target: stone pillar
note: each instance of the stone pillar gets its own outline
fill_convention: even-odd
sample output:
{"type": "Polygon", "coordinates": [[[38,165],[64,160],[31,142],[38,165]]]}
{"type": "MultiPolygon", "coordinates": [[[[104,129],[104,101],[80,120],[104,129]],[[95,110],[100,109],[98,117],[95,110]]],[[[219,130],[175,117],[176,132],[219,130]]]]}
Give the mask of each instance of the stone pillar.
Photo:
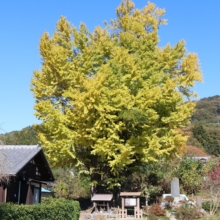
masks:
{"type": "Polygon", "coordinates": [[[122,200],[121,199],[122,203],[122,218],[124,218],[124,212],[125,200],[124,202],[125,198],[124,197],[121,198],[122,200]]]}
{"type": "Polygon", "coordinates": [[[174,197],[180,197],[179,181],[179,179],[177,178],[173,178],[173,180],[171,182],[171,196],[174,197]]]}
{"type": "Polygon", "coordinates": [[[138,197],[136,198],[137,204],[137,218],[139,218],[140,212],[140,197],[138,197]]]}
{"type": "Polygon", "coordinates": [[[93,203],[94,209],[96,212],[98,211],[97,204],[96,202],[93,203]]]}
{"type": "Polygon", "coordinates": [[[109,212],[110,211],[109,202],[107,202],[107,212],[109,212]]]}
{"type": "Polygon", "coordinates": [[[202,198],[199,196],[197,196],[196,199],[196,205],[198,208],[202,208],[202,198]]]}

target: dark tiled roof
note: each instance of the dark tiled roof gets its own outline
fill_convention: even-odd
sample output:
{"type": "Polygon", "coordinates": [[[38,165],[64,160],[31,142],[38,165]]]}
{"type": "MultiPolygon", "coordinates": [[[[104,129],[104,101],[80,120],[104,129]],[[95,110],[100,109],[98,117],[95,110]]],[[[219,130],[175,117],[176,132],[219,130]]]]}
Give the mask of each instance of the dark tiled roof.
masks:
{"type": "Polygon", "coordinates": [[[0,145],[0,174],[9,175],[15,175],[32,159],[36,154],[42,150],[42,148],[38,145],[0,145]]]}

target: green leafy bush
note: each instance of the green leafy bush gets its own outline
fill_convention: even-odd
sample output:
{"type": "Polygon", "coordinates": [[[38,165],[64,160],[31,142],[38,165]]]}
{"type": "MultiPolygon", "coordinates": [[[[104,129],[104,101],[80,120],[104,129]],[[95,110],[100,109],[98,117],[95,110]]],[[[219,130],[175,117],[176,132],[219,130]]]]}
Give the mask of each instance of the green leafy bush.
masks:
{"type": "Polygon", "coordinates": [[[79,203],[76,201],[67,200],[63,199],[58,199],[48,198],[44,200],[43,200],[41,204],[37,205],[19,205],[8,203],[4,203],[0,204],[0,219],[3,220],[49,220],[53,219],[54,220],[78,220],[79,218],[79,212],[80,210],[79,203]]]}
{"type": "Polygon", "coordinates": [[[185,203],[181,206],[176,208],[175,211],[175,216],[177,219],[184,220],[193,220],[201,217],[204,215],[197,209],[198,208],[187,203],[185,203]]]}
{"type": "Polygon", "coordinates": [[[180,162],[175,170],[174,169],[173,176],[179,178],[180,183],[183,187],[184,191],[190,194],[198,192],[201,188],[203,179],[203,171],[204,163],[201,162],[196,160],[191,157],[184,156],[186,157],[182,157],[180,162]]]}
{"type": "Polygon", "coordinates": [[[75,168],[65,169],[60,169],[62,168],[55,170],[54,169],[53,173],[56,180],[56,185],[53,189],[56,198],[73,199],[73,200],[81,198],[86,198],[90,197],[90,179],[88,176],[82,175],[84,174],[79,175],[79,171],[75,168]]]}
{"type": "Polygon", "coordinates": [[[210,210],[210,205],[211,205],[209,201],[204,202],[202,203],[202,207],[205,211],[209,212],[210,210]]]}
{"type": "Polygon", "coordinates": [[[207,201],[202,203],[202,208],[211,215],[215,215],[218,210],[219,205],[219,201],[217,200],[218,201],[213,202],[215,201],[207,201]]]}

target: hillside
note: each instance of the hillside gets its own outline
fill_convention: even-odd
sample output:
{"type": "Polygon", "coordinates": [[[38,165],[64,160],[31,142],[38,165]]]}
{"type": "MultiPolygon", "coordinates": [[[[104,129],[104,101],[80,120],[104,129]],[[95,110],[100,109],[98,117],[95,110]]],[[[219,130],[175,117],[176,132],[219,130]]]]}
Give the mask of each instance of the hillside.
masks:
{"type": "Polygon", "coordinates": [[[196,110],[192,117],[192,124],[199,123],[207,124],[208,125],[212,124],[217,125],[220,123],[220,96],[211,96],[213,97],[204,98],[197,102],[196,106],[196,110]]]}
{"type": "Polygon", "coordinates": [[[204,98],[197,102],[196,105],[196,109],[193,115],[192,116],[191,125],[184,129],[184,132],[188,135],[189,135],[188,143],[186,144],[196,146],[200,148],[204,148],[207,153],[212,155],[219,156],[220,154],[220,96],[214,96],[212,97],[204,98]]]}
{"type": "Polygon", "coordinates": [[[38,144],[38,140],[36,132],[34,130],[33,126],[29,126],[19,131],[15,131],[4,134],[0,134],[0,140],[2,144],[13,145],[17,145],[15,144],[22,145],[33,145],[38,144]]]}

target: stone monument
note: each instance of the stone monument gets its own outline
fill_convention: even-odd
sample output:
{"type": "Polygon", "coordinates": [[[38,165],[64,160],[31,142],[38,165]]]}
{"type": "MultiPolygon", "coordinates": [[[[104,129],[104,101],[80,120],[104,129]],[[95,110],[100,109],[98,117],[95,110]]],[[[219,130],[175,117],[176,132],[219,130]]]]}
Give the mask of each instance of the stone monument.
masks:
{"type": "Polygon", "coordinates": [[[173,178],[171,182],[171,196],[175,198],[176,197],[180,197],[180,192],[179,183],[179,179],[177,178],[173,178]]]}

